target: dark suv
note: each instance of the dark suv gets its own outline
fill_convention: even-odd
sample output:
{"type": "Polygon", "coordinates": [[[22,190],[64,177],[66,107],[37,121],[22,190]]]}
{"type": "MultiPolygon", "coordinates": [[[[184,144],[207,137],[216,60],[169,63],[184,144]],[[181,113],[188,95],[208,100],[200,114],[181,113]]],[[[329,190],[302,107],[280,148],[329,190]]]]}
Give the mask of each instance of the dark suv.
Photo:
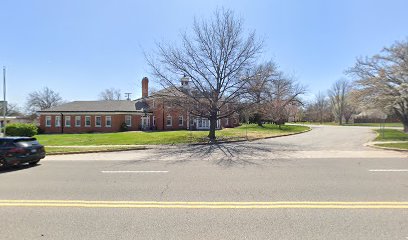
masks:
{"type": "Polygon", "coordinates": [[[26,163],[33,165],[37,164],[41,159],[45,157],[45,150],[43,146],[34,138],[26,137],[6,137],[4,138],[0,138],[0,167],[14,166],[26,163]]]}

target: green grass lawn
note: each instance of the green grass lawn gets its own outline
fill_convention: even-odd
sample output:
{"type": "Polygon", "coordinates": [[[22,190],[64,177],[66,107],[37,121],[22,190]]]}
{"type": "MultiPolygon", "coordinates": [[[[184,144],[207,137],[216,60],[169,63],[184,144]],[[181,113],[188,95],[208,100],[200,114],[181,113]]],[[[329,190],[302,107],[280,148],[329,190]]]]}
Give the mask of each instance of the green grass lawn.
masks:
{"type": "Polygon", "coordinates": [[[404,133],[402,130],[392,129],[378,129],[376,130],[375,130],[378,134],[377,138],[374,140],[379,141],[408,141],[408,134],[404,133]],[[383,133],[384,130],[384,135],[383,133]]]}
{"type": "Polygon", "coordinates": [[[404,142],[406,143],[389,143],[379,144],[375,144],[376,146],[385,147],[400,149],[404,150],[408,150],[408,142],[404,142]]]}
{"type": "MultiPolygon", "coordinates": [[[[180,131],[144,132],[139,131],[135,132],[103,133],[81,134],[43,134],[35,136],[42,145],[49,146],[81,146],[104,145],[138,145],[161,144],[168,144],[191,143],[206,142],[207,140],[208,131],[196,131],[178,130],[180,131]]],[[[221,140],[242,140],[246,139],[251,140],[288,134],[302,132],[310,128],[303,126],[290,125],[282,126],[282,129],[275,125],[271,124],[265,124],[264,127],[260,127],[255,124],[251,124],[233,128],[228,128],[217,131],[216,136],[221,140]]]]}

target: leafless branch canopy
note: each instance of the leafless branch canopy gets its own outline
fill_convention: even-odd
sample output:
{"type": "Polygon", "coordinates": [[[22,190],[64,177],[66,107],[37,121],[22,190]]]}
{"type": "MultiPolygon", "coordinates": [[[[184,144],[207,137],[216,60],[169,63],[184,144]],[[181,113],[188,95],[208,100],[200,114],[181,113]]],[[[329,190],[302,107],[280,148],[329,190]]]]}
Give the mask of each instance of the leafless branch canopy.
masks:
{"type": "Polygon", "coordinates": [[[361,58],[358,59],[354,67],[350,68],[347,73],[356,78],[356,85],[359,92],[360,99],[367,107],[379,109],[394,113],[404,124],[404,130],[408,133],[408,40],[405,41],[397,42],[390,47],[384,48],[381,53],[371,57],[361,58]]]}
{"type": "Polygon", "coordinates": [[[122,98],[121,91],[119,89],[111,88],[110,89],[106,89],[99,94],[99,99],[102,100],[121,100],[122,98]]]}
{"type": "Polygon", "coordinates": [[[27,98],[26,107],[29,112],[34,113],[39,110],[43,110],[49,108],[60,105],[63,102],[61,97],[60,97],[59,93],[55,92],[51,89],[47,87],[46,87],[41,90],[30,93],[27,98]]]}
{"type": "Polygon", "coordinates": [[[347,101],[348,96],[351,90],[351,85],[349,81],[345,79],[341,79],[336,81],[328,91],[328,93],[330,100],[333,114],[338,121],[340,125],[342,124],[344,116],[345,110],[348,104],[347,101]]]}
{"type": "Polygon", "coordinates": [[[182,43],[179,47],[168,44],[157,44],[158,51],[155,58],[148,56],[147,60],[153,71],[154,76],[158,79],[161,85],[166,88],[171,88],[176,91],[167,91],[177,98],[180,91],[186,97],[185,104],[189,105],[192,113],[198,116],[206,117],[210,119],[212,117],[223,108],[225,109],[216,118],[222,118],[230,115],[235,112],[234,104],[238,99],[240,91],[246,82],[242,76],[245,70],[251,66],[260,52],[263,44],[257,40],[253,31],[246,36],[242,25],[242,21],[236,18],[231,11],[222,9],[215,11],[213,18],[208,21],[202,21],[195,19],[193,24],[192,33],[185,33],[181,35],[182,43]],[[179,80],[181,76],[186,76],[190,78],[190,86],[188,90],[181,88],[179,80]],[[224,108],[228,105],[228,109],[224,108]]]}

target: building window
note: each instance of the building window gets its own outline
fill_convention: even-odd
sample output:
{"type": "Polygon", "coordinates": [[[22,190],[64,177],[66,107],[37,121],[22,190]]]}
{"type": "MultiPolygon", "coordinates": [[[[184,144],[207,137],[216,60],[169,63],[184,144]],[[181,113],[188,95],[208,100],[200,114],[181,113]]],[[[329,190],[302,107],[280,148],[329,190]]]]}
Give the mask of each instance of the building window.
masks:
{"type": "Polygon", "coordinates": [[[152,118],[152,126],[155,127],[156,125],[156,119],[154,115],[152,118]]]}
{"type": "Polygon", "coordinates": [[[172,126],[172,117],[171,116],[167,116],[166,121],[166,126],[172,126]]]}
{"type": "Polygon", "coordinates": [[[144,129],[148,129],[150,126],[150,117],[148,116],[144,117],[141,117],[141,128],[144,129]]]}
{"type": "Polygon", "coordinates": [[[131,127],[131,116],[130,115],[126,115],[125,118],[125,122],[128,127],[131,127]]]}
{"type": "Polygon", "coordinates": [[[75,119],[75,127],[81,127],[81,116],[76,116],[75,119]]]}
{"type": "Polygon", "coordinates": [[[210,121],[208,119],[204,118],[200,118],[196,121],[198,122],[197,126],[198,125],[197,127],[200,129],[206,129],[210,127],[210,121]]]}
{"type": "Polygon", "coordinates": [[[178,122],[179,126],[183,126],[183,116],[179,116],[178,122]]]}
{"type": "Polygon", "coordinates": [[[61,116],[55,116],[55,127],[60,127],[61,125],[61,116]]]}
{"type": "Polygon", "coordinates": [[[111,117],[112,116],[106,116],[105,119],[105,126],[107,127],[111,127],[112,122],[111,117]]]}
{"type": "Polygon", "coordinates": [[[66,116],[65,119],[65,127],[71,127],[71,116],[66,116]]]}
{"type": "Polygon", "coordinates": [[[101,116],[95,116],[95,127],[101,127],[101,116]]]}
{"type": "Polygon", "coordinates": [[[89,116],[85,116],[85,127],[90,127],[91,125],[91,117],[89,116]]]}
{"type": "Polygon", "coordinates": [[[51,116],[46,116],[45,119],[45,126],[47,127],[51,127],[51,116]]]}

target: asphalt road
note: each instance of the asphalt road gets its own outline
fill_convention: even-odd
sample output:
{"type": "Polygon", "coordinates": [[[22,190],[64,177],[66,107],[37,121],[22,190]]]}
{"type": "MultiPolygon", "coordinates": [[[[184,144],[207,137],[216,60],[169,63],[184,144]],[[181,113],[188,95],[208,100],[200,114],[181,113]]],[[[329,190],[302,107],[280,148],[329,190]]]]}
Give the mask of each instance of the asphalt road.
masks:
{"type": "Polygon", "coordinates": [[[12,169],[0,173],[0,205],[1,239],[408,239],[408,159],[405,153],[372,149],[362,145],[375,136],[369,128],[320,127],[301,135],[245,143],[227,144],[211,148],[206,146],[182,146],[109,154],[85,154],[49,157],[36,167],[12,169]]]}

